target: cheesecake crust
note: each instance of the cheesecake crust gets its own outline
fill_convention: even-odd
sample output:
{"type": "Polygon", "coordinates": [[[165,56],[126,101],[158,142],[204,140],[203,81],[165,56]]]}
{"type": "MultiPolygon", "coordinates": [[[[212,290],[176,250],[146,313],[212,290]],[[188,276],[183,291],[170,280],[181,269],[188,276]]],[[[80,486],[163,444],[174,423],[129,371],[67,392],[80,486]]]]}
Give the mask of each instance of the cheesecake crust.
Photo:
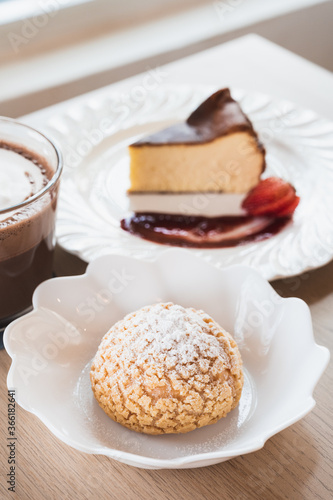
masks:
{"type": "Polygon", "coordinates": [[[186,121],[172,126],[153,134],[149,135],[130,145],[130,148],[155,145],[153,146],[178,145],[182,144],[189,145],[202,144],[211,142],[220,137],[237,132],[246,132],[256,139],[258,149],[264,154],[265,150],[256,133],[251,122],[242,110],[239,104],[231,96],[229,88],[224,88],[216,92],[209,97],[190,115],[186,121]]]}

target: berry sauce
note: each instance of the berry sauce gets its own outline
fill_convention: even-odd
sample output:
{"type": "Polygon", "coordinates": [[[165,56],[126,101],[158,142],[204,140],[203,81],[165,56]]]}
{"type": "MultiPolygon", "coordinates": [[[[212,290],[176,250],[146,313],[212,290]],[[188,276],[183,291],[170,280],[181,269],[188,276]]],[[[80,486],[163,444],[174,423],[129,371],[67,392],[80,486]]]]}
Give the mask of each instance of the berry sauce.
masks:
{"type": "Polygon", "coordinates": [[[198,248],[219,248],[234,247],[248,243],[262,241],[279,233],[290,221],[290,217],[251,216],[247,215],[235,216],[231,215],[214,217],[148,212],[136,212],[129,217],[121,220],[121,228],[133,235],[156,243],[175,246],[198,248]]]}

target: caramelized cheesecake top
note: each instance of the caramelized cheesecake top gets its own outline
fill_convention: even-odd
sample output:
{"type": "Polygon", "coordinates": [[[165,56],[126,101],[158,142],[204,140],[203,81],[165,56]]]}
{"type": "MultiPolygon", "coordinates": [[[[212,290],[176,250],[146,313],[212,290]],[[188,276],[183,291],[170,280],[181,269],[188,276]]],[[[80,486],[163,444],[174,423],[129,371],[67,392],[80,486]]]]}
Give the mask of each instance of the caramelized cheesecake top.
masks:
{"type": "Polygon", "coordinates": [[[237,132],[247,132],[256,139],[259,148],[264,152],[264,147],[259,141],[251,122],[244,113],[239,105],[231,96],[229,88],[225,88],[216,92],[209,97],[190,115],[186,121],[166,128],[156,133],[149,135],[134,143],[129,147],[136,147],[153,145],[157,146],[182,144],[189,145],[208,143],[222,136],[237,132]]]}

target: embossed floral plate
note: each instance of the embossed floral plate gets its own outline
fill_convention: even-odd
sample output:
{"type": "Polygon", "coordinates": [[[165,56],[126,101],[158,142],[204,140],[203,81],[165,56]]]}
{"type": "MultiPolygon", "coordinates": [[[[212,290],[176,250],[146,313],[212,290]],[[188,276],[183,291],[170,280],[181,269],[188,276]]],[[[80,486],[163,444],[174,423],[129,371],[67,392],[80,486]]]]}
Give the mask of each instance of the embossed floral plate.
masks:
{"type": "MultiPolygon", "coordinates": [[[[163,251],[166,247],[139,238],[121,230],[119,222],[133,210],[218,215],[239,213],[241,196],[218,194],[157,195],[128,195],[129,179],[129,161],[127,145],[144,135],[186,118],[196,107],[217,88],[185,86],[162,86],[148,93],[144,99],[136,100],[134,95],[117,93],[103,94],[83,103],[75,104],[60,115],[53,115],[45,125],[47,132],[62,145],[65,163],[60,198],[57,227],[57,240],[62,247],[89,262],[99,256],[117,252],[149,261],[163,251]]],[[[188,250],[219,267],[235,264],[245,264],[257,269],[267,280],[298,274],[308,269],[318,267],[330,261],[333,255],[333,130],[333,124],[311,111],[302,109],[287,101],[277,101],[266,95],[231,89],[233,94],[252,121],[267,151],[267,168],[264,176],[277,175],[292,183],[302,199],[291,224],[277,235],[267,240],[234,248],[194,250],[188,250]]]]}
{"type": "Polygon", "coordinates": [[[312,409],[315,403],[312,397],[313,390],[328,362],[330,351],[315,344],[308,306],[297,298],[282,299],[259,273],[249,267],[235,266],[219,270],[199,257],[180,249],[169,249],[148,263],[135,258],[112,255],[102,257],[90,264],[85,275],[66,278],[56,278],[45,282],[36,289],[33,300],[34,310],[11,324],[5,331],[4,340],[7,351],[12,358],[12,364],[7,378],[8,388],[16,390],[16,399],[21,406],[34,414],[61,440],[74,448],[88,453],[105,455],[122,462],[142,468],[186,468],[206,466],[260,449],[268,438],[300,419],[312,409]],[[115,322],[130,312],[157,301],[172,301],[186,307],[201,308],[232,333],[239,346],[244,364],[245,382],[239,406],[215,424],[181,435],[148,436],[131,431],[112,421],[103,411],[95,400],[90,386],[89,373],[92,360],[103,335],[115,322]]]}

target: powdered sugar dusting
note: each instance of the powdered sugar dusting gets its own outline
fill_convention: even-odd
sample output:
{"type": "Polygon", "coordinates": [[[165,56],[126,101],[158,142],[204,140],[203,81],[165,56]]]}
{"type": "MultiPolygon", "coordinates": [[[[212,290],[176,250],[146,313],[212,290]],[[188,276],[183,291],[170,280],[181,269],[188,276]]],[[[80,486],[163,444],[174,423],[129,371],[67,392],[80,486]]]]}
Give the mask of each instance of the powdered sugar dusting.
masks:
{"type": "MultiPolygon", "coordinates": [[[[176,364],[181,365],[188,365],[202,359],[214,359],[223,353],[219,339],[212,334],[211,321],[208,315],[199,316],[197,311],[170,303],[168,304],[157,304],[141,309],[134,314],[128,315],[122,322],[128,333],[124,338],[123,332],[119,332],[116,327],[113,339],[114,356],[120,355],[126,363],[132,362],[141,365],[146,363],[153,359],[156,361],[166,363],[170,368],[176,364]],[[118,341],[121,334],[121,349],[117,349],[118,341]]],[[[111,339],[107,336],[103,342],[109,343],[111,339]]]]}

